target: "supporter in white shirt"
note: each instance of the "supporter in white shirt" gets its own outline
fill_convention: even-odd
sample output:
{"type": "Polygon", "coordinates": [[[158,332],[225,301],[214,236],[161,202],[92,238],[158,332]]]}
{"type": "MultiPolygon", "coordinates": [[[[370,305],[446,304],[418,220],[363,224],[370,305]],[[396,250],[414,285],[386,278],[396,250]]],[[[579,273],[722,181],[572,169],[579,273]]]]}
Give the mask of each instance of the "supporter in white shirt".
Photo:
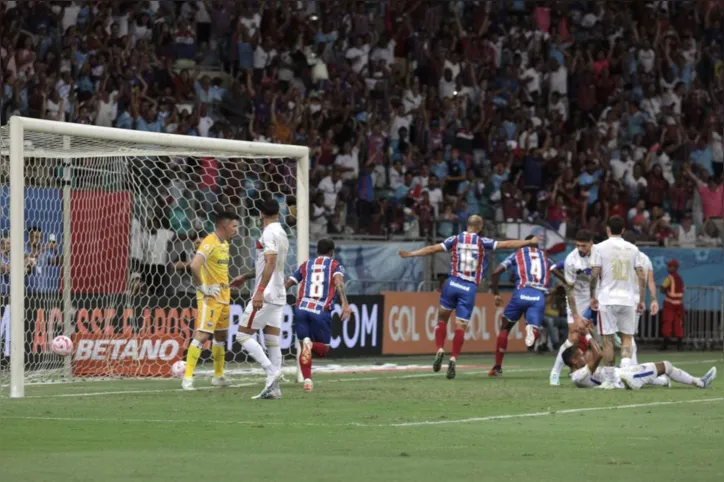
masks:
{"type": "Polygon", "coordinates": [[[442,100],[447,98],[453,99],[456,86],[456,82],[454,78],[450,69],[445,69],[443,75],[439,81],[439,98],[442,100]]]}
{"type": "Polygon", "coordinates": [[[542,67],[542,61],[538,61],[535,66],[530,66],[522,71],[520,75],[521,81],[521,85],[523,85],[527,94],[532,97],[535,94],[541,92],[541,85],[542,75],[541,71],[542,67]],[[528,82],[527,79],[531,79],[528,82]]]}
{"type": "Polygon", "coordinates": [[[363,69],[367,67],[369,61],[370,45],[363,43],[362,37],[356,37],[354,46],[350,48],[346,51],[345,58],[349,60],[352,64],[352,68],[357,74],[361,73],[363,69]]]}
{"type": "Polygon", "coordinates": [[[393,65],[395,61],[394,55],[394,51],[397,44],[395,40],[393,39],[386,42],[383,37],[375,47],[371,49],[370,60],[375,62],[379,60],[384,60],[387,66],[389,67],[393,65]]]}
{"type": "Polygon", "coordinates": [[[265,38],[263,42],[257,46],[253,53],[253,68],[257,70],[267,68],[272,61],[277,55],[277,51],[272,47],[270,42],[268,38],[265,38]]]}
{"type": "Polygon", "coordinates": [[[692,248],[696,247],[697,241],[697,234],[695,226],[693,224],[691,215],[687,214],[683,218],[680,225],[677,228],[677,237],[678,245],[683,248],[692,248]]]}
{"type": "Polygon", "coordinates": [[[650,74],[654,67],[656,55],[655,52],[648,43],[638,51],[637,58],[638,62],[641,66],[643,71],[650,74]]]}
{"type": "Polygon", "coordinates": [[[412,115],[409,114],[405,115],[405,108],[402,104],[398,109],[392,120],[390,127],[390,138],[393,140],[399,140],[399,132],[400,128],[404,127],[409,132],[412,119],[412,115]]]}
{"type": "Polygon", "coordinates": [[[568,92],[567,84],[568,76],[567,68],[564,65],[560,64],[547,75],[547,79],[549,86],[549,90],[551,93],[558,92],[561,97],[565,97],[568,92]]]}
{"type": "Polygon", "coordinates": [[[415,110],[419,108],[422,103],[422,96],[419,89],[419,80],[416,78],[413,83],[412,88],[405,90],[403,98],[404,109],[405,113],[410,113],[415,110]]]}
{"type": "Polygon", "coordinates": [[[610,163],[613,180],[618,181],[616,182],[623,180],[627,172],[632,172],[635,162],[631,157],[630,151],[630,147],[624,147],[620,153],[620,158],[616,159],[611,159],[610,163]]]}
{"type": "Polygon", "coordinates": [[[359,148],[356,146],[352,146],[348,140],[344,145],[342,151],[336,157],[334,164],[343,170],[342,179],[346,181],[356,180],[359,176],[359,148]]]}
{"type": "Polygon", "coordinates": [[[343,185],[341,173],[335,169],[333,169],[332,173],[323,178],[318,185],[318,191],[324,194],[324,205],[328,212],[333,213],[337,202],[338,194],[341,190],[343,185]]]}
{"type": "Polygon", "coordinates": [[[248,13],[240,18],[239,21],[247,30],[249,37],[253,37],[257,30],[260,26],[261,22],[261,17],[259,13],[248,13]]]}
{"type": "Polygon", "coordinates": [[[98,101],[98,112],[96,117],[95,124],[99,126],[112,127],[114,121],[118,115],[118,91],[112,91],[114,92],[104,94],[98,101]]]}

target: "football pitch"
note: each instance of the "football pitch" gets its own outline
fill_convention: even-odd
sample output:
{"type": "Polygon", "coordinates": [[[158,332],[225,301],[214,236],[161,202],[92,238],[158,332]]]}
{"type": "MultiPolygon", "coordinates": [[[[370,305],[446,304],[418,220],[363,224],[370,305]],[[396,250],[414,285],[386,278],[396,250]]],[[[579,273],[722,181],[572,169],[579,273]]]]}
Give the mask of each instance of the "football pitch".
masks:
{"type": "MultiPolygon", "coordinates": [[[[284,383],[282,401],[250,400],[261,388],[261,377],[240,380],[237,387],[181,392],[178,381],[131,380],[27,387],[25,399],[0,398],[0,481],[210,481],[233,480],[258,481],[452,481],[469,480],[578,482],[582,480],[649,481],[724,481],[724,363],[720,352],[641,354],[641,362],[667,359],[697,377],[716,364],[720,377],[708,391],[674,384],[673,388],[647,388],[637,391],[576,390],[565,378],[561,387],[547,386],[552,356],[507,355],[504,376],[496,380],[486,377],[491,356],[461,357],[457,380],[446,380],[444,370],[434,375],[428,367],[431,357],[378,360],[400,366],[420,365],[419,369],[318,374],[313,393],[303,393],[300,384],[284,383]]],[[[208,379],[198,381],[197,386],[209,388],[208,379]]],[[[369,359],[352,361],[357,365],[373,363],[369,359]]]]}

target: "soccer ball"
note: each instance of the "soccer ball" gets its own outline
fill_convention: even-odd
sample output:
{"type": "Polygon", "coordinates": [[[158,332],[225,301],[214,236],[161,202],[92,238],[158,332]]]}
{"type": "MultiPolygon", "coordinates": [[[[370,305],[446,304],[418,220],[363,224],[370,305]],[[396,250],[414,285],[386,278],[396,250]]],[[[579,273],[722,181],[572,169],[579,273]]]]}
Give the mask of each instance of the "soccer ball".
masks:
{"type": "Polygon", "coordinates": [[[54,338],[51,347],[52,352],[58,355],[63,356],[67,356],[71,354],[73,349],[73,344],[70,338],[64,335],[61,335],[54,338]]]}
{"type": "Polygon", "coordinates": [[[171,371],[173,377],[176,378],[182,378],[185,374],[186,366],[186,362],[184,361],[178,361],[173,364],[171,371]]]}

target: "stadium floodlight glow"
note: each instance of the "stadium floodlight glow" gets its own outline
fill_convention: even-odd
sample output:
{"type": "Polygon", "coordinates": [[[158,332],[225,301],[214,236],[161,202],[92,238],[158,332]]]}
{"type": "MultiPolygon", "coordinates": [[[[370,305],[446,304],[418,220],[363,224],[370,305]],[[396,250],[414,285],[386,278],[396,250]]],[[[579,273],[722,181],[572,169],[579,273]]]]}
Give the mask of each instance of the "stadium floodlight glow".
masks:
{"type": "MultiPolygon", "coordinates": [[[[210,215],[217,209],[235,210],[242,220],[239,238],[232,243],[234,269],[244,272],[253,268],[254,251],[259,229],[255,217],[258,200],[268,195],[281,200],[284,207],[283,223],[298,256],[288,258],[290,272],[309,255],[309,151],[308,147],[155,133],[17,117],[0,129],[0,194],[8,200],[9,212],[0,213],[0,232],[9,228],[9,305],[10,309],[9,338],[0,329],[0,357],[9,340],[10,349],[9,366],[0,364],[0,387],[10,384],[10,397],[23,398],[26,384],[89,377],[133,376],[117,359],[148,354],[161,369],[139,366],[137,376],[155,376],[166,372],[166,358],[180,356],[174,341],[187,334],[195,304],[193,291],[179,292],[173,278],[185,276],[170,266],[172,258],[182,260],[181,251],[192,242],[192,233],[209,232],[210,215]],[[55,251],[57,286],[45,291],[25,287],[37,261],[26,265],[26,230],[37,221],[44,229],[46,238],[59,243],[55,251]],[[83,367],[70,357],[60,358],[48,349],[54,335],[67,335],[81,341],[90,361],[83,367]],[[156,249],[158,266],[166,266],[169,271],[153,272],[153,260],[135,261],[142,238],[141,254],[164,245],[159,231],[167,232],[167,252],[156,249]],[[30,333],[28,327],[42,318],[43,326],[30,333]],[[155,307],[149,300],[170,305],[155,307]]],[[[246,365],[238,345],[227,361],[246,365]]]]}

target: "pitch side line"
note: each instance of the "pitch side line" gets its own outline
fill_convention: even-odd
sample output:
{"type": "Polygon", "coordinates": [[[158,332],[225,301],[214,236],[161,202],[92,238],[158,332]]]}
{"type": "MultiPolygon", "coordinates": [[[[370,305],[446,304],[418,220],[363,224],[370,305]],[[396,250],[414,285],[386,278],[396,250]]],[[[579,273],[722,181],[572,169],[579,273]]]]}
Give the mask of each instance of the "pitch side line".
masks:
{"type": "MultiPolygon", "coordinates": [[[[76,398],[113,395],[170,393],[184,391],[179,388],[170,388],[166,389],[134,390],[125,390],[79,393],[39,395],[24,396],[24,399],[66,398],[76,398]]],[[[409,374],[404,375],[388,376],[374,376],[342,378],[329,380],[324,380],[324,383],[342,383],[366,381],[422,378],[439,377],[440,373],[421,373],[409,374]]],[[[516,373],[549,372],[550,368],[529,368],[527,369],[513,369],[507,370],[503,373],[516,373]]],[[[711,363],[721,363],[722,359],[711,359],[707,360],[689,360],[675,363],[678,365],[687,365],[711,363]]],[[[261,375],[258,382],[250,382],[235,384],[224,388],[242,388],[261,384],[262,380],[261,375]]],[[[488,369],[481,370],[472,370],[460,372],[459,375],[477,375],[487,373],[488,369]]],[[[196,391],[217,389],[219,388],[208,386],[204,386],[196,388],[196,391]]],[[[333,374],[334,372],[324,374],[324,375],[333,374]]],[[[372,371],[369,373],[376,373],[372,371]]]]}
{"type": "Polygon", "coordinates": [[[232,420],[187,420],[158,419],[88,418],[58,417],[35,417],[31,416],[17,417],[4,417],[0,416],[0,420],[22,420],[45,421],[106,423],[106,422],[174,424],[188,423],[195,424],[211,423],[213,424],[259,426],[274,425],[315,426],[373,428],[409,428],[468,423],[475,423],[525,418],[531,418],[587,412],[622,410],[688,404],[722,402],[724,397],[716,398],[654,402],[598,407],[587,407],[550,411],[496,415],[449,420],[411,422],[401,423],[375,424],[356,423],[336,424],[288,422],[246,421],[232,420]]]}

